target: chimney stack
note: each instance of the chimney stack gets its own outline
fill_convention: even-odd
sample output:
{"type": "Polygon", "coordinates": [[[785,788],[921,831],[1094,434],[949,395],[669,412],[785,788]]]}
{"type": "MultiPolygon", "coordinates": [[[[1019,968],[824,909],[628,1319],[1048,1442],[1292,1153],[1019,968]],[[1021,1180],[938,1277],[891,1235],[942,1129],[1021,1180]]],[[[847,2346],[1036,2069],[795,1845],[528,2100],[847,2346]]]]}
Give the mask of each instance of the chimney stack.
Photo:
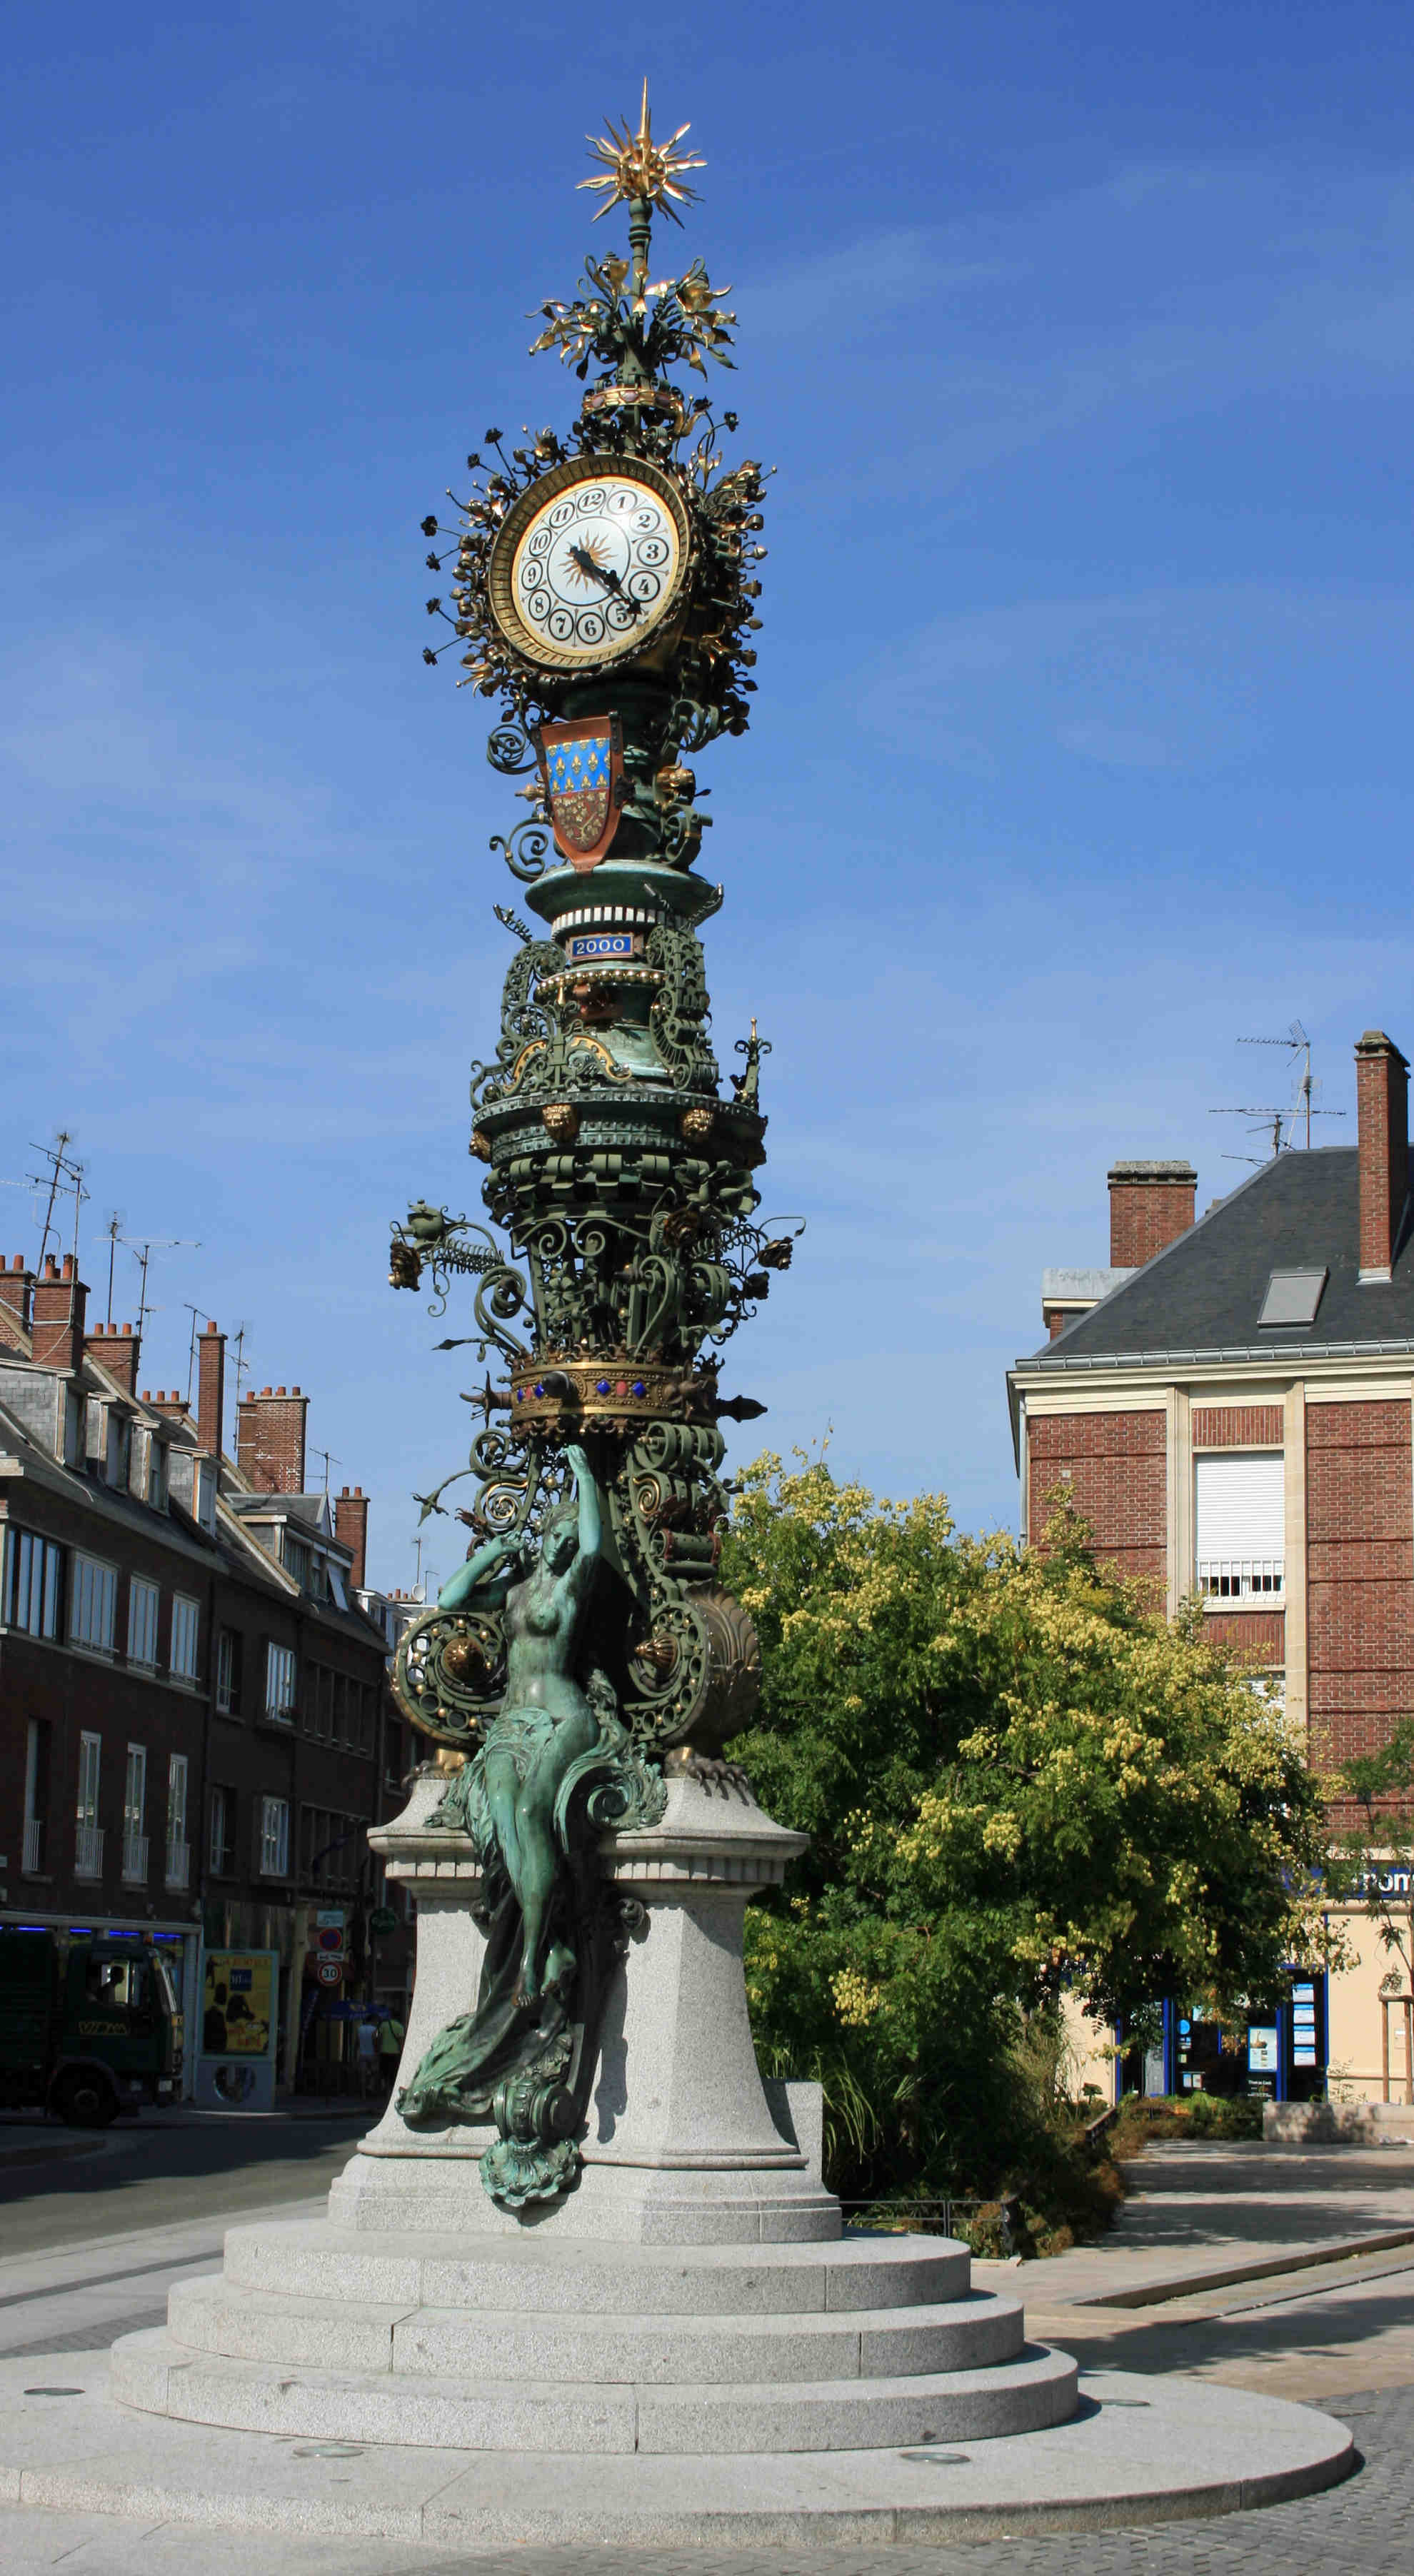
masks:
{"type": "Polygon", "coordinates": [[[0,1263],[0,1303],[9,1318],[25,1332],[30,1330],[31,1295],[34,1283],[23,1255],[14,1255],[7,1268],[0,1263]]]}
{"type": "Polygon", "coordinates": [[[1190,1163],[1179,1161],[1123,1160],[1111,1167],[1108,1176],[1110,1200],[1110,1266],[1125,1269],[1140,1268],[1194,1225],[1197,1173],[1190,1163]]]}
{"type": "Polygon", "coordinates": [[[1359,1284],[1384,1284],[1389,1280],[1409,1191],[1408,1062],[1384,1031],[1367,1030],[1355,1047],[1358,1111],[1359,1243],[1359,1284]]]}
{"type": "Polygon", "coordinates": [[[250,1393],[241,1400],[237,1423],[237,1457],[240,1468],[257,1491],[291,1494],[304,1492],[307,1400],[296,1385],[287,1391],[283,1386],[250,1393]]]}
{"type": "Polygon", "coordinates": [[[35,1281],[32,1302],[32,1356],[37,1363],[76,1371],[81,1363],[84,1347],[84,1324],[87,1288],[78,1277],[72,1255],[65,1255],[61,1267],[52,1255],[46,1257],[42,1276],[35,1281]]]}
{"type": "Polygon", "coordinates": [[[369,1503],[360,1486],[350,1489],[346,1485],[335,1501],[335,1534],[339,1541],[353,1549],[353,1564],[350,1580],[354,1590],[364,1588],[366,1583],[366,1546],[369,1503]]]}
{"type": "Polygon", "coordinates": [[[205,1329],[198,1339],[198,1437],[201,1450],[218,1459],[223,1451],[225,1336],[220,1334],[214,1319],[208,1319],[205,1329]]]}
{"type": "Polygon", "coordinates": [[[130,1322],[120,1326],[99,1324],[85,1335],[84,1347],[87,1356],[95,1361],[131,1395],[135,1394],[141,1341],[130,1322]]]}

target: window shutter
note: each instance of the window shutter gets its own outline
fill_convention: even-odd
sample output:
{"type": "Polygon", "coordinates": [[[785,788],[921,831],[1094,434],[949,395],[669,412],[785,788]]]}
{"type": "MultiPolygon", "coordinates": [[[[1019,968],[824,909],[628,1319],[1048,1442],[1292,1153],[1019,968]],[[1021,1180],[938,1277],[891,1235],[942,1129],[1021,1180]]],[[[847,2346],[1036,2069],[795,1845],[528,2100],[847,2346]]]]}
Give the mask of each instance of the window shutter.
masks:
{"type": "Polygon", "coordinates": [[[1227,1452],[1195,1460],[1195,1558],[1199,1587],[1207,1594],[1230,1599],[1269,1597],[1283,1590],[1285,1523],[1283,1454],[1227,1452]]]}

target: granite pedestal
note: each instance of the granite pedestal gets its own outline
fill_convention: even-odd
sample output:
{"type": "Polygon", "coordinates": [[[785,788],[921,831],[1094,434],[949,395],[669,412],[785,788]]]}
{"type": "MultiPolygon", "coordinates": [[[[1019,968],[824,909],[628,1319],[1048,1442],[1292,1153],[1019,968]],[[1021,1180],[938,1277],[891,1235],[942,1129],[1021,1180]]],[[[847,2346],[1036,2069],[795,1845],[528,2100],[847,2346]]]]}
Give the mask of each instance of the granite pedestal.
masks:
{"type": "MultiPolygon", "coordinates": [[[[1113,2519],[1102,2461],[1115,2442],[1115,2487],[1144,2511],[1214,2511],[1213,2441],[1255,2401],[1187,2391],[1156,2483],[1157,2444],[1143,2458],[1117,2412],[1103,2438],[1068,2355],[1027,2342],[1020,2300],[973,2289],[966,2247],[930,2236],[847,2233],[820,2171],[818,2094],[810,2086],[765,2088],[751,2046],[741,1957],[743,1907],[802,1847],[739,1788],[675,1776],[661,1824],[603,1840],[602,1869],[646,1910],[612,1997],[574,2192],[513,2214],[487,2198],[477,2166],[492,2129],[411,2130],[391,2106],[333,2186],[326,2221],[233,2228],[221,2275],[174,2289],[165,2330],[125,2337],[111,2353],[111,2396],[150,2465],[140,2490],[152,2504],[154,2446],[202,2426],[233,2462],[326,2444],[355,2446],[367,2508],[376,2512],[377,2463],[405,2486],[416,2458],[480,2463],[457,2514],[461,2538],[592,2538],[901,2534],[900,2499],[920,2508],[919,2464],[993,2463],[1007,2511],[1113,2519]]],[[[444,1783],[423,1776],[404,1815],[373,1835],[389,1869],[418,1896],[419,1976],[404,2058],[404,2082],[434,2035],[474,1997],[481,1956],[473,1846],[427,1821],[444,1783]]],[[[1242,2479],[1217,2482],[1228,2502],[1252,2501],[1252,2480],[1268,2473],[1275,2495],[1326,2483],[1349,2465],[1349,2437],[1325,2418],[1267,2405],[1248,2427],[1242,2479]]],[[[1112,2407],[1163,2412],[1161,2390],[1112,2407]]],[[[280,2518],[267,2480],[261,2514],[280,2518]]]]}

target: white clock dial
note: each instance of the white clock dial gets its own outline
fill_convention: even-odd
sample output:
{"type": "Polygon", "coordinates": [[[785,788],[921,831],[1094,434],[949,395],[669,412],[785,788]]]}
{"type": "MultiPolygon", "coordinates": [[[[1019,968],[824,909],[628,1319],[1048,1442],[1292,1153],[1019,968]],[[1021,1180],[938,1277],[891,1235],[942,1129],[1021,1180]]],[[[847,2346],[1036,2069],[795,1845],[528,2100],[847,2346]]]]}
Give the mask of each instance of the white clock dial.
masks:
{"type": "Polygon", "coordinates": [[[664,499],[644,480],[613,470],[595,479],[576,482],[546,500],[528,521],[514,546],[510,577],[510,601],[533,647],[539,643],[556,664],[595,664],[631,649],[657,626],[676,596],[681,550],[679,523],[664,499]]]}

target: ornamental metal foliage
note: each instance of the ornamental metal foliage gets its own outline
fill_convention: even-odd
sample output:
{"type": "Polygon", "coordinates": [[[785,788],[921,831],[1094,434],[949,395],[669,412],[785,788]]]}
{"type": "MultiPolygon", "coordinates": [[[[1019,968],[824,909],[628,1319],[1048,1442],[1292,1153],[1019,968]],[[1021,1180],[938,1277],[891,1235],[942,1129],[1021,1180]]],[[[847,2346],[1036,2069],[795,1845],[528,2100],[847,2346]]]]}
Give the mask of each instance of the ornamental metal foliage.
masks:
{"type": "Polygon", "coordinates": [[[701,928],[723,896],[693,870],[707,822],[685,754],[747,727],[759,592],[761,468],[727,464],[707,399],[688,400],[663,370],[725,357],[731,319],[699,260],[682,277],[647,283],[651,216],[692,198],[680,175],[701,161],[652,137],[645,92],[641,121],[593,145],[608,174],[588,183],[628,209],[630,258],[590,262],[579,298],[546,305],[537,350],[557,350],[590,384],[568,440],[547,428],[511,451],[492,429],[453,542],[452,611],[469,686],[501,701],[487,756],[503,775],[538,773],[525,819],[492,839],[542,927],[495,907],[513,941],[494,1054],[471,1067],[472,1154],[483,1164],[487,1225],[418,1200],[392,1236],[391,1284],[430,1287],[436,1315],[462,1276],[473,1289],[472,1330],[449,1341],[487,1363],[467,1463],[421,1499],[423,1516],[455,1508],[476,1542],[470,1562],[404,1636],[393,1686],[405,1714],[452,1757],[464,1756],[437,1819],[470,1834],[482,1856],[490,1949],[478,2004],[434,2044],[402,2102],[408,2120],[497,2119],[500,2143],[482,2162],[487,2188],[514,2207],[572,2184],[604,1993],[627,1935],[604,1899],[593,1848],[604,1826],[656,1813],[665,1768],[719,1776],[724,1745],[749,1721],[760,1673],[751,1621],[716,1579],[727,1501],[721,1424],[765,1409],[719,1387],[720,1351],[790,1264],[800,1221],[761,1218],[763,1041],[753,1025],[725,1091],[713,1045],[701,928]],[[591,718],[613,729],[618,820],[604,855],[573,866],[557,841],[538,726],[591,718]],[[543,563],[568,602],[539,637],[524,615],[543,563]],[[530,1810],[565,1746],[556,1795],[530,1810]]]}

